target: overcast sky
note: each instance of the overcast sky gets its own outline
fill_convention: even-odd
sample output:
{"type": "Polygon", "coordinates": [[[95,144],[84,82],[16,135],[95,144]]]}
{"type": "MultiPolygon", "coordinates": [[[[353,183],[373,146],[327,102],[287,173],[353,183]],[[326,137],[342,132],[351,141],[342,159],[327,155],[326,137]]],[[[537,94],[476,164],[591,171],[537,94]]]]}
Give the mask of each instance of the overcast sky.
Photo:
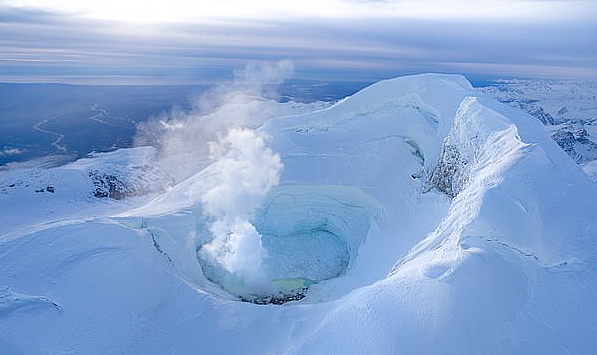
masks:
{"type": "Polygon", "coordinates": [[[233,75],[234,68],[242,68],[247,62],[289,59],[294,62],[295,78],[306,79],[353,81],[369,81],[406,74],[425,72],[454,72],[472,76],[492,76],[597,77],[597,0],[549,0],[380,0],[376,1],[348,0],[253,1],[247,0],[155,1],[105,0],[100,2],[65,0],[0,0],[0,82],[48,82],[122,84],[196,84],[218,81],[233,75]]]}

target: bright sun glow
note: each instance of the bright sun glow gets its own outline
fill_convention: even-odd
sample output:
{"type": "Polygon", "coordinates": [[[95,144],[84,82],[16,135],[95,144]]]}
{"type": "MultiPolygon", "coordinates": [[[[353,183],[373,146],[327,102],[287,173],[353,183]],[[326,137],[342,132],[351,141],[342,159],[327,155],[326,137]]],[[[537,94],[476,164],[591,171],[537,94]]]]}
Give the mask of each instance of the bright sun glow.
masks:
{"type": "Polygon", "coordinates": [[[177,0],[148,0],[141,2],[130,0],[78,1],[73,0],[9,0],[4,2],[10,6],[40,8],[45,10],[75,13],[93,18],[133,22],[194,22],[215,19],[286,19],[290,17],[313,17],[332,18],[377,17],[438,18],[448,18],[507,19],[511,18],[540,19],[575,17],[595,13],[596,4],[589,1],[576,0],[564,1],[481,0],[477,1],[457,0],[407,0],[397,1],[335,0],[311,0],[289,1],[263,0],[203,0],[199,1],[177,0]]]}

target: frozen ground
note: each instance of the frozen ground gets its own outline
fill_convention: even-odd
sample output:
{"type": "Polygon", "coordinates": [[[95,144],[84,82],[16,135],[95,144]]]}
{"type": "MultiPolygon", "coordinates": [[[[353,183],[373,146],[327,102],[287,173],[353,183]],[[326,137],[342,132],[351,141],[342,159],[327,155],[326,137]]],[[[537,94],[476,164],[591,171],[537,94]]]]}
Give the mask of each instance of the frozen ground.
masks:
{"type": "Polygon", "coordinates": [[[1,176],[0,285],[0,352],[8,354],[66,353],[221,354],[430,354],[593,354],[597,348],[597,207],[597,187],[568,155],[557,146],[537,119],[473,89],[464,77],[449,75],[422,75],[381,81],[324,110],[269,119],[255,131],[241,130],[222,139],[225,149],[183,181],[171,180],[154,158],[152,147],[120,151],[56,168],[8,171],[1,176]],[[151,194],[117,200],[94,197],[96,187],[89,171],[112,171],[127,186],[143,186],[151,194]],[[158,186],[144,184],[145,174],[136,175],[134,167],[145,166],[158,186]],[[46,192],[50,182],[55,192],[46,192]]]}

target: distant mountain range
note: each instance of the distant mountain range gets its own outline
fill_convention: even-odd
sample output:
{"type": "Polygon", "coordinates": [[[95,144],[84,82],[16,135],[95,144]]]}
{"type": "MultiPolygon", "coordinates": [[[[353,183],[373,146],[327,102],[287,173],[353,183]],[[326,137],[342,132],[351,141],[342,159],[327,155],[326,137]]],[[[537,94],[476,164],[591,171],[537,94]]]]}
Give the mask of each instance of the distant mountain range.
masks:
{"type": "Polygon", "coordinates": [[[507,80],[498,80],[492,85],[480,88],[479,90],[489,94],[505,104],[521,109],[540,120],[558,145],[587,172],[593,180],[597,182],[597,118],[597,80],[591,80],[586,81],[580,80],[518,79],[509,79],[507,80]]]}

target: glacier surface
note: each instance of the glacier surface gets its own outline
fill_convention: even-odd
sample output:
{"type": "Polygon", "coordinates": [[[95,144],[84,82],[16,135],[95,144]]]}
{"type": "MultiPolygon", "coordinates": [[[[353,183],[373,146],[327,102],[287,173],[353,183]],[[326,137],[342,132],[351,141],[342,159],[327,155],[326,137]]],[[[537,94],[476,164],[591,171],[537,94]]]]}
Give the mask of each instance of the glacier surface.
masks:
{"type": "MultiPolygon", "coordinates": [[[[12,171],[0,177],[0,261],[0,352],[6,354],[70,353],[217,354],[427,354],[593,354],[597,349],[597,186],[556,144],[536,119],[474,90],[462,76],[426,74],[381,81],[323,110],[269,119],[254,132],[268,145],[256,150],[278,155],[282,166],[277,181],[266,182],[258,206],[249,205],[241,216],[259,236],[261,284],[251,283],[201,251],[216,238],[210,229],[214,218],[201,198],[228,174],[214,163],[165,190],[150,187],[146,179],[114,167],[152,165],[152,147],[124,150],[52,169],[12,171]],[[95,199],[89,169],[101,171],[102,165],[127,176],[133,186],[147,187],[153,194],[109,201],[95,199]],[[56,185],[53,193],[31,192],[32,184],[56,185]]],[[[167,172],[147,167],[157,181],[168,182],[167,172]]]]}

